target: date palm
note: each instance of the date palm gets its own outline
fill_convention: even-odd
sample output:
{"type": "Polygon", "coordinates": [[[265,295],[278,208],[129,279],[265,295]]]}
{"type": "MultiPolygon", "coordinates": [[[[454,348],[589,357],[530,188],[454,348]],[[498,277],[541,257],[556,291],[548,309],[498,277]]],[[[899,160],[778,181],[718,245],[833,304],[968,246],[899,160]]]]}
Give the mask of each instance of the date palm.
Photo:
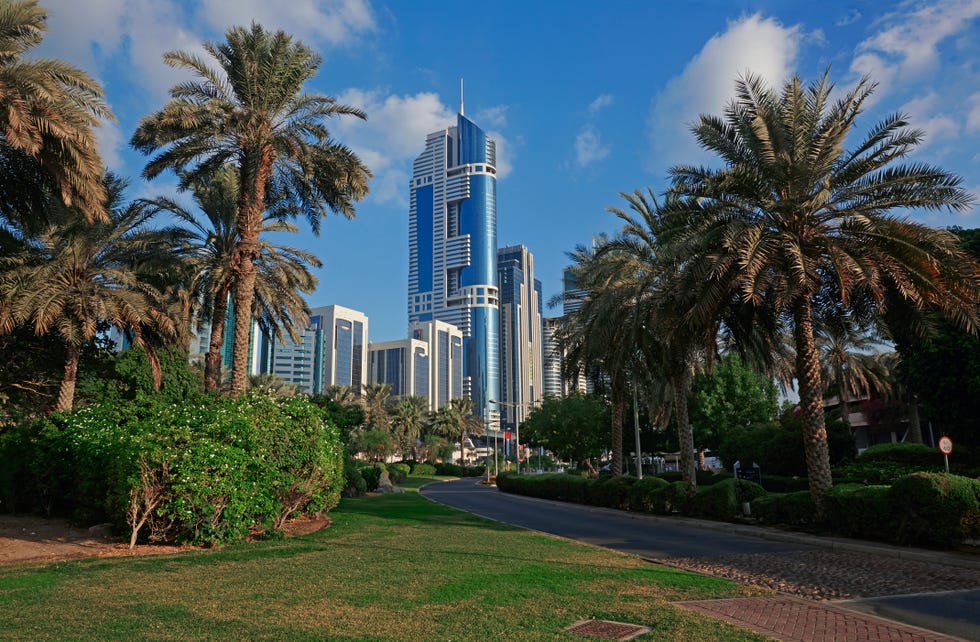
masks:
{"type": "Polygon", "coordinates": [[[416,441],[421,435],[426,423],[428,404],[427,398],[420,396],[408,396],[400,399],[391,413],[392,424],[403,451],[410,449],[414,452],[416,441]]]}
{"type": "Polygon", "coordinates": [[[80,352],[83,344],[93,339],[101,323],[108,323],[133,335],[136,344],[144,346],[152,359],[158,339],[176,339],[179,335],[173,303],[153,282],[159,282],[170,244],[169,232],[148,231],[145,226],[152,214],[142,207],[120,205],[123,182],[110,176],[106,180],[108,197],[106,205],[107,220],[90,222],[78,208],[51,207],[52,222],[35,236],[24,239],[24,248],[19,252],[0,258],[0,332],[6,333],[18,326],[30,326],[37,335],[55,334],[64,341],[66,352],[64,371],[55,410],[66,411],[72,408],[80,352]]]}
{"type": "MultiPolygon", "coordinates": [[[[238,176],[233,167],[227,165],[211,177],[203,177],[191,187],[195,203],[204,215],[203,220],[171,198],[159,198],[142,202],[155,211],[166,212],[185,225],[187,235],[180,254],[189,268],[192,298],[203,302],[202,318],[211,320],[209,347],[205,360],[204,380],[206,390],[218,390],[221,383],[221,352],[224,341],[226,311],[235,276],[231,266],[237,239],[237,218],[238,176]]],[[[300,340],[296,329],[307,326],[310,309],[301,294],[314,292],[318,280],[307,268],[323,266],[315,255],[299,249],[270,243],[260,236],[260,246],[252,314],[264,331],[273,336],[281,336],[284,330],[294,341],[300,340]]],[[[284,214],[276,208],[264,218],[262,233],[297,232],[298,228],[290,222],[277,219],[284,214]]]]}
{"type": "Polygon", "coordinates": [[[0,218],[24,219],[28,214],[43,219],[43,193],[48,186],[68,205],[73,205],[89,219],[104,219],[106,193],[101,179],[103,170],[93,129],[113,116],[103,100],[103,91],[99,84],[82,71],[62,61],[44,58],[28,60],[23,55],[41,43],[46,31],[46,11],[33,0],[0,0],[0,198],[0,218]]]}
{"type": "Polygon", "coordinates": [[[483,430],[483,421],[472,414],[473,404],[470,398],[451,398],[450,403],[437,410],[433,415],[433,427],[436,433],[441,435],[450,440],[458,440],[460,447],[460,465],[465,465],[465,439],[467,434],[481,435],[483,430]]]}
{"type": "Polygon", "coordinates": [[[263,220],[270,202],[286,203],[308,219],[314,233],[318,233],[321,216],[330,211],[352,218],[355,214],[354,203],[365,196],[370,172],[352,151],[331,138],[324,121],[335,116],[365,117],[359,109],[337,103],[328,96],[305,93],[302,86],[318,72],[322,58],[281,30],[273,33],[254,23],[249,27],[229,28],[223,43],[204,42],[204,49],[217,65],[216,69],[194,54],[177,51],[164,54],[164,63],[191,72],[196,78],[173,86],[170,100],[161,110],[141,120],[131,144],[145,154],[155,154],[142,173],[150,180],[170,168],[180,175],[180,186],[186,189],[230,162],[237,168],[240,188],[236,226],[239,235],[233,254],[235,329],[232,389],[236,394],[245,390],[248,343],[263,220]]]}
{"type": "Polygon", "coordinates": [[[893,115],[878,123],[851,150],[844,147],[874,86],[866,78],[836,100],[827,74],[807,87],[795,76],[778,92],[751,75],[737,81],[736,97],[721,118],[702,114],[692,129],[701,147],[718,154],[724,166],[717,168],[682,166],[672,168],[673,190],[680,196],[661,239],[687,260],[685,269],[696,268],[702,282],[734,292],[744,304],[770,308],[787,319],[793,333],[810,492],[821,511],[823,495],[832,485],[823,403],[823,385],[814,328],[815,307],[833,304],[845,310],[858,299],[880,318],[891,297],[896,295],[918,308],[937,308],[972,330],[977,326],[978,268],[961,250],[952,234],[912,222],[902,215],[906,209],[966,209],[972,198],[960,188],[960,178],[923,163],[898,164],[922,139],[921,132],[908,129],[903,115],[893,115]]]}

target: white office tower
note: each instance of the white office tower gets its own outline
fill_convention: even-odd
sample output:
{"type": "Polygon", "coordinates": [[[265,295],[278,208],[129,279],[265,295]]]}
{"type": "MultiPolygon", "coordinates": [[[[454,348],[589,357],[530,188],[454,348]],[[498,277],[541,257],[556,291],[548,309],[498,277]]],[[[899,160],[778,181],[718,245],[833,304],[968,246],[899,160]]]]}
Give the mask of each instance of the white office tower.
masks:
{"type": "Polygon", "coordinates": [[[562,374],[562,355],[556,340],[555,335],[560,323],[561,318],[543,318],[542,344],[543,396],[564,397],[564,388],[562,374]]]}
{"type": "Polygon", "coordinates": [[[342,385],[352,387],[360,396],[367,381],[368,337],[368,317],[360,312],[336,305],[312,309],[311,317],[319,317],[324,334],[323,347],[322,388],[333,385],[342,385]]]}
{"type": "Polygon", "coordinates": [[[396,398],[415,396],[429,398],[429,372],[430,368],[429,347],[427,342],[412,338],[401,340],[368,344],[368,382],[372,384],[386,383],[391,385],[391,397],[396,398]]]}
{"type": "Polygon", "coordinates": [[[448,404],[452,398],[463,398],[463,334],[456,326],[440,321],[434,320],[423,322],[411,323],[409,327],[410,339],[423,342],[428,346],[429,364],[429,380],[428,393],[430,410],[436,410],[448,404]]]}
{"type": "Polygon", "coordinates": [[[542,335],[542,290],[540,281],[534,278],[533,256],[524,245],[499,248],[497,256],[498,283],[500,307],[501,388],[498,407],[501,417],[501,429],[514,431],[543,396],[542,335]]]}

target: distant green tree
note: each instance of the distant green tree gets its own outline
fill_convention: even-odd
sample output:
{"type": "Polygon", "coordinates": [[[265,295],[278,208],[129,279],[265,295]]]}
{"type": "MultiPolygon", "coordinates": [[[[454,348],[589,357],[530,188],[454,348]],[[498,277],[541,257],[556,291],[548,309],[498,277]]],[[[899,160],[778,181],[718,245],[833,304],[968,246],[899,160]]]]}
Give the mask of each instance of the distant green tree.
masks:
{"type": "Polygon", "coordinates": [[[600,397],[575,393],[564,398],[546,397],[540,406],[534,409],[521,425],[522,437],[526,443],[537,445],[553,452],[560,458],[573,461],[592,468],[591,459],[599,457],[603,450],[609,448],[609,434],[610,408],[600,397]]]}
{"type": "Polygon", "coordinates": [[[778,392],[774,382],[752,371],[737,354],[729,354],[722,357],[715,365],[711,373],[696,373],[692,393],[689,402],[690,421],[693,426],[697,449],[716,449],[725,433],[735,428],[770,423],[775,419],[778,411],[778,392]]]}

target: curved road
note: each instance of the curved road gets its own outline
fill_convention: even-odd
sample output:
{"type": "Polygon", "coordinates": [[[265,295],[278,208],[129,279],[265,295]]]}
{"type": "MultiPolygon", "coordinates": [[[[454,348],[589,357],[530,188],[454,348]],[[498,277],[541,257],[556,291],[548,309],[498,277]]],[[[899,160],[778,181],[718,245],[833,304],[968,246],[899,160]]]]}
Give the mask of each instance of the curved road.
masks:
{"type": "MultiPolygon", "coordinates": [[[[422,495],[440,503],[498,521],[636,555],[647,560],[669,557],[704,557],[741,553],[776,553],[816,549],[806,543],[777,541],[755,536],[691,526],[680,519],[660,518],[574,504],[548,501],[503,493],[492,487],[485,486],[471,479],[429,484],[421,489],[422,495]]],[[[848,602],[848,608],[868,613],[969,640],[980,640],[980,588],[976,590],[873,598],[848,602]]],[[[980,587],[980,570],[976,585],[980,587]]]]}

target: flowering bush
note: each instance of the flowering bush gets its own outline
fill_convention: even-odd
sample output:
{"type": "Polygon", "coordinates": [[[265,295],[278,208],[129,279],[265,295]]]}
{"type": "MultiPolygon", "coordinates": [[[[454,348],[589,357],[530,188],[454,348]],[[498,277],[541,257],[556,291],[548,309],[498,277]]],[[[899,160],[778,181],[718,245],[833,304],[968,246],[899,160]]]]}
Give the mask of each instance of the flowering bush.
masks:
{"type": "Polygon", "coordinates": [[[132,532],[132,542],[144,534],[151,540],[217,544],[243,540],[251,530],[278,530],[290,515],[327,511],[336,505],[344,482],[341,438],[328,413],[301,397],[273,398],[260,393],[236,398],[202,395],[177,405],[145,396],[125,404],[95,404],[72,413],[56,414],[0,437],[0,469],[8,465],[7,456],[27,457],[30,466],[18,465],[18,473],[0,480],[19,507],[69,515],[82,522],[107,521],[132,532]]]}

